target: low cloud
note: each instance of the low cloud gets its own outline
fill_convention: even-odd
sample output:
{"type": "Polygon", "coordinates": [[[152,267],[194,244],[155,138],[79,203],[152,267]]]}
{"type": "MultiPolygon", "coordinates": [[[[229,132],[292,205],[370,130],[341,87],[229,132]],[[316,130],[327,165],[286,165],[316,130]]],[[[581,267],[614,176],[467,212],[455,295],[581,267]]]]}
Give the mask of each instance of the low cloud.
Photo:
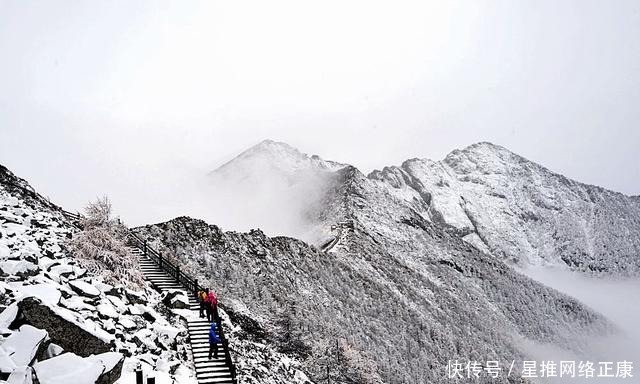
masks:
{"type": "MultiPolygon", "coordinates": [[[[640,291],[640,279],[606,277],[595,277],[558,268],[530,268],[521,272],[542,283],[575,298],[606,317],[619,329],[618,333],[584,340],[588,350],[585,356],[578,356],[557,346],[541,345],[529,342],[525,347],[530,354],[539,361],[564,359],[573,360],[587,360],[595,362],[596,376],[598,376],[598,362],[611,362],[615,363],[623,361],[629,361],[634,363],[633,373],[634,377],[640,377],[640,372],[637,365],[640,364],[640,291]]],[[[551,383],[569,382],[608,383],[618,383],[625,380],[620,378],[603,379],[596,378],[585,379],[539,380],[536,382],[551,383]]]]}

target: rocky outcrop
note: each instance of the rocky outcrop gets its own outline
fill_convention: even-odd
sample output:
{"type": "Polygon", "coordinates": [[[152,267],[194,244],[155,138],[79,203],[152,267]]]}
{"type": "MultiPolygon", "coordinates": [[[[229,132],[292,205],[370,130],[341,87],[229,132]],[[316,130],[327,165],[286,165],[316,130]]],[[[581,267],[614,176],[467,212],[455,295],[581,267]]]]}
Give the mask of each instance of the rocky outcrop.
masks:
{"type": "Polygon", "coordinates": [[[34,374],[34,384],[55,384],[67,382],[71,378],[78,378],[82,377],[82,382],[91,382],[97,384],[112,384],[120,378],[124,361],[124,357],[120,354],[111,352],[84,358],[72,353],[65,353],[44,361],[35,364],[33,368],[34,374]]]}
{"type": "Polygon", "coordinates": [[[35,327],[47,331],[52,341],[64,349],[84,357],[109,351],[111,347],[109,343],[106,342],[59,315],[50,308],[37,299],[32,297],[28,297],[20,302],[18,306],[20,310],[20,316],[17,321],[22,321],[35,327]]]}
{"type": "Polygon", "coordinates": [[[163,304],[170,308],[180,309],[184,309],[189,307],[189,302],[187,297],[184,291],[178,290],[166,291],[168,292],[163,293],[162,300],[163,304]]]}
{"type": "Polygon", "coordinates": [[[499,146],[488,143],[478,143],[461,150],[452,151],[442,162],[423,159],[406,160],[400,167],[389,167],[369,174],[368,178],[387,190],[393,197],[426,219],[443,228],[454,229],[457,235],[482,250],[506,261],[525,265],[556,264],[575,270],[598,274],[640,276],[640,208],[637,198],[568,179],[499,146]]]}
{"type": "Polygon", "coordinates": [[[122,369],[124,362],[124,357],[120,357],[114,365],[105,365],[105,370],[100,376],[96,382],[96,384],[112,384],[118,380],[121,377],[122,369]]]}
{"type": "MultiPolygon", "coordinates": [[[[85,382],[109,384],[115,382],[120,376],[129,377],[133,369],[140,365],[145,371],[171,370],[162,377],[167,382],[173,382],[178,371],[187,380],[194,375],[186,363],[187,356],[181,348],[181,339],[186,337],[186,330],[162,305],[160,295],[145,283],[139,290],[132,290],[128,280],[118,281],[114,285],[108,284],[102,271],[82,269],[67,243],[79,231],[56,208],[52,208],[23,180],[17,178],[0,165],[0,327],[0,381],[7,380],[12,383],[30,383],[37,366],[37,379],[42,383],[68,383],[85,382]],[[133,339],[136,332],[139,336],[146,335],[139,344],[133,339]]],[[[123,382],[136,382],[128,378],[123,382]]]]}

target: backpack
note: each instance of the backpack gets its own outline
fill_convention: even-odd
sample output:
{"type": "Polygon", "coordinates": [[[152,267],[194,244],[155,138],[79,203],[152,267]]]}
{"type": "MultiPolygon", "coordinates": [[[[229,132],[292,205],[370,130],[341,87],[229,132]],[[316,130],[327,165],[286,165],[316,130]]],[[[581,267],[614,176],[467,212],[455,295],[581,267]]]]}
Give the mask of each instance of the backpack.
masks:
{"type": "Polygon", "coordinates": [[[198,299],[202,302],[208,301],[207,300],[207,295],[205,291],[200,291],[198,294],[198,299]]]}
{"type": "Polygon", "coordinates": [[[213,292],[212,291],[209,293],[208,300],[212,306],[218,305],[217,304],[217,298],[213,292]]]}

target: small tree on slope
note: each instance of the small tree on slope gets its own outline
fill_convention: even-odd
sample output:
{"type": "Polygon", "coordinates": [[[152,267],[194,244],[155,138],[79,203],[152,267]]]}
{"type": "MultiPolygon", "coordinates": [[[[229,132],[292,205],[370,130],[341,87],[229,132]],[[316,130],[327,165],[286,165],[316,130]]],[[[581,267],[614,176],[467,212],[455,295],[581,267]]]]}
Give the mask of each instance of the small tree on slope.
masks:
{"type": "Polygon", "coordinates": [[[134,287],[142,286],[143,279],[134,256],[126,245],[127,229],[117,220],[113,218],[111,204],[107,197],[99,198],[94,202],[89,203],[85,209],[86,216],[82,219],[83,230],[74,237],[69,243],[70,250],[74,253],[80,265],[91,273],[102,275],[106,282],[114,284],[123,284],[134,287]]]}

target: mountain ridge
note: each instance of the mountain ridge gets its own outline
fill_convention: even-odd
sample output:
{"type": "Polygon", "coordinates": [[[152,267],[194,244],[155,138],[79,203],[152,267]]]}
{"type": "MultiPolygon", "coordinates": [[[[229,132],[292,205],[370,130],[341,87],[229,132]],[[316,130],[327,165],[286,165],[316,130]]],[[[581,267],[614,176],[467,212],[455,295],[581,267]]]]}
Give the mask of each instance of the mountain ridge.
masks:
{"type": "Polygon", "coordinates": [[[239,155],[242,160],[227,177],[220,177],[217,183],[230,190],[231,200],[243,195],[243,201],[252,201],[253,210],[260,213],[253,221],[270,232],[269,221],[263,219],[272,215],[269,207],[275,206],[280,217],[291,216],[292,227],[279,227],[277,232],[301,238],[315,244],[331,244],[337,236],[333,228],[339,222],[349,219],[350,213],[368,204],[381,206],[389,202],[373,200],[352,201],[353,206],[337,209],[340,201],[343,206],[349,196],[355,199],[357,189],[339,185],[351,175],[350,184],[368,184],[367,188],[384,188],[391,195],[379,195],[381,199],[392,199],[429,221],[459,236],[479,249],[521,266],[556,265],[593,273],[632,275],[640,274],[640,261],[635,255],[640,253],[640,206],[637,198],[596,186],[572,180],[501,146],[485,141],[452,151],[439,161],[419,157],[406,160],[399,166],[392,165],[365,174],[352,165],[326,161],[316,156],[310,157],[283,143],[266,140],[239,155]],[[245,164],[258,164],[259,171],[244,172],[245,164]],[[341,197],[336,195],[335,188],[342,188],[341,197]],[[341,164],[336,169],[322,164],[341,164]],[[327,205],[337,208],[328,211],[327,205]]]}

